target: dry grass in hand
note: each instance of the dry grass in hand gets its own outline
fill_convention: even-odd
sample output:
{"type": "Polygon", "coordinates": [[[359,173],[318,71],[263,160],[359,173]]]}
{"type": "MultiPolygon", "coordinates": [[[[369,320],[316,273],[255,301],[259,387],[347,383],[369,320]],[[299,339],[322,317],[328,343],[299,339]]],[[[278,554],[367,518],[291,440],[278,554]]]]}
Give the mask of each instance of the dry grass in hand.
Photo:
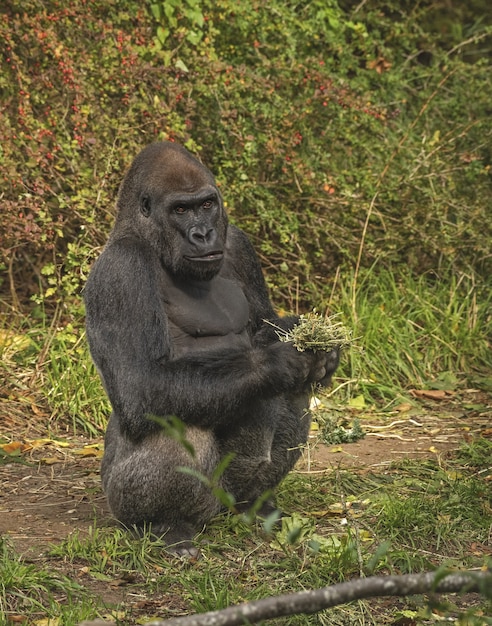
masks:
{"type": "Polygon", "coordinates": [[[286,342],[292,342],[298,351],[305,351],[307,348],[315,351],[330,351],[337,348],[347,348],[353,341],[352,336],[352,332],[344,326],[342,322],[337,319],[340,315],[324,316],[314,312],[300,315],[299,321],[290,331],[286,331],[274,325],[280,340],[286,342]]]}

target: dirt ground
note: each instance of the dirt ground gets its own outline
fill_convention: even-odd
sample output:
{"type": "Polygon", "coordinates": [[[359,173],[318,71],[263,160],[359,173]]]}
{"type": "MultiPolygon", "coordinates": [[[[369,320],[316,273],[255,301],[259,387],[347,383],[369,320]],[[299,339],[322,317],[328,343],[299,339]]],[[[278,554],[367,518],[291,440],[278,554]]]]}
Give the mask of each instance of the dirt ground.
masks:
{"type": "MultiPolygon", "coordinates": [[[[101,491],[99,472],[102,450],[102,440],[89,440],[82,437],[67,437],[59,433],[47,437],[43,429],[46,423],[33,406],[29,409],[9,400],[0,402],[0,444],[3,450],[19,456],[0,457],[0,535],[9,537],[16,550],[30,561],[41,560],[51,544],[58,543],[74,530],[86,532],[96,519],[99,527],[114,524],[101,491]]],[[[320,442],[320,431],[312,431],[309,442],[295,471],[325,473],[341,468],[351,468],[356,471],[383,471],[394,461],[411,458],[415,459],[440,458],[476,436],[492,436],[492,397],[474,390],[468,390],[459,394],[449,394],[438,400],[421,397],[410,407],[404,406],[391,413],[360,411],[357,415],[366,434],[365,438],[353,444],[327,445],[320,442]]],[[[108,590],[102,590],[106,601],[124,601],[118,590],[106,597],[108,590]]]]}
{"type": "MultiPolygon", "coordinates": [[[[103,440],[89,440],[82,437],[67,438],[61,434],[48,437],[42,430],[43,424],[34,413],[22,422],[19,418],[19,407],[11,404],[9,412],[5,403],[0,405],[1,417],[0,436],[14,445],[21,445],[19,456],[8,458],[16,462],[0,463],[0,534],[9,536],[17,549],[22,553],[30,551],[40,553],[51,543],[59,541],[75,529],[85,530],[97,519],[99,525],[113,524],[100,486],[99,471],[103,440]]],[[[308,444],[295,471],[322,473],[338,468],[348,468],[381,471],[394,461],[405,458],[421,459],[438,457],[451,451],[478,434],[492,436],[492,398],[474,390],[469,390],[456,397],[449,395],[441,400],[419,399],[418,406],[408,410],[389,413],[363,413],[358,417],[367,436],[355,443],[339,445],[327,445],[321,442],[319,431],[312,431],[308,444]]]]}

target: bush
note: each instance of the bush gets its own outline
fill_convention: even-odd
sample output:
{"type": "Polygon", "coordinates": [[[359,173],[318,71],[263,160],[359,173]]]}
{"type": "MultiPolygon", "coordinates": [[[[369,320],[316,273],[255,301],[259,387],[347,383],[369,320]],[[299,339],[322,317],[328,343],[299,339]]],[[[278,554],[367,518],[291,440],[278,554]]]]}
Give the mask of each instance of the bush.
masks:
{"type": "Polygon", "coordinates": [[[417,274],[449,268],[487,279],[491,270],[492,228],[488,214],[492,192],[490,105],[492,95],[490,59],[480,51],[490,45],[490,25],[480,20],[482,2],[436,10],[436,3],[403,3],[387,0],[376,8],[334,0],[249,2],[199,0],[151,2],[141,7],[130,1],[100,3],[93,0],[75,0],[67,7],[56,1],[8,0],[2,4],[0,30],[5,46],[0,78],[3,100],[0,158],[4,178],[1,253],[8,278],[0,287],[16,306],[36,296],[39,302],[63,302],[68,312],[80,312],[80,292],[89,264],[105,240],[112,222],[114,198],[124,169],[142,146],[162,137],[181,142],[199,155],[218,176],[232,219],[250,233],[263,261],[277,303],[289,308],[317,306],[331,294],[331,277],[341,268],[378,264],[385,269],[402,263],[417,274]]]}

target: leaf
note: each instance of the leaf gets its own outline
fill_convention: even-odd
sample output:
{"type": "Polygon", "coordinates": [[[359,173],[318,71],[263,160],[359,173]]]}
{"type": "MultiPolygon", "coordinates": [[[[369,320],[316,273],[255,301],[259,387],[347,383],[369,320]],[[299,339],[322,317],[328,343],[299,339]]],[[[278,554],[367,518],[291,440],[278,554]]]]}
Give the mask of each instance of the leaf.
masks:
{"type": "Polygon", "coordinates": [[[409,393],[415,397],[421,397],[436,400],[443,400],[450,397],[455,394],[451,391],[441,390],[422,390],[412,389],[409,393]]]}
{"type": "Polygon", "coordinates": [[[432,389],[438,390],[453,391],[458,387],[459,383],[458,379],[454,372],[445,371],[439,374],[436,380],[428,383],[428,386],[432,389]]]}
{"type": "Polygon", "coordinates": [[[275,530],[277,523],[280,519],[282,514],[280,510],[276,510],[271,513],[263,520],[262,525],[264,530],[267,534],[271,534],[275,530]]]}
{"type": "Polygon", "coordinates": [[[40,459],[40,462],[46,465],[53,465],[59,463],[63,462],[62,461],[61,459],[54,457],[47,457],[40,459]]]}
{"type": "Polygon", "coordinates": [[[177,59],[176,64],[175,62],[175,67],[180,70],[184,72],[184,73],[188,73],[189,71],[188,67],[186,65],[181,59],[177,59]]]}
{"type": "Polygon", "coordinates": [[[320,552],[332,554],[339,552],[342,545],[342,542],[336,537],[332,535],[327,537],[321,536],[315,533],[314,533],[308,542],[308,546],[315,552],[320,552]]]}
{"type": "Polygon", "coordinates": [[[277,550],[279,546],[292,545],[298,543],[311,534],[315,524],[313,519],[303,517],[297,513],[294,513],[290,516],[282,518],[282,523],[280,531],[276,533],[275,540],[270,545],[277,550]]]}
{"type": "Polygon", "coordinates": [[[34,449],[48,445],[54,445],[55,447],[66,448],[70,447],[71,445],[70,443],[63,441],[55,440],[47,438],[39,438],[41,439],[36,439],[29,442],[34,449]]]}
{"type": "Polygon", "coordinates": [[[0,330],[0,348],[11,348],[14,352],[18,352],[23,350],[27,348],[31,345],[31,340],[28,336],[15,334],[6,330],[0,330]]]}
{"type": "Polygon", "coordinates": [[[159,21],[160,20],[162,15],[161,4],[159,3],[152,3],[150,7],[152,13],[155,19],[159,21]]]}
{"type": "Polygon", "coordinates": [[[413,407],[413,405],[411,403],[405,402],[395,407],[395,411],[403,413],[403,412],[407,412],[411,410],[413,407]]]}
{"type": "Polygon", "coordinates": [[[364,396],[361,394],[349,400],[348,405],[349,407],[358,409],[362,409],[366,407],[364,396]]]}
{"type": "Polygon", "coordinates": [[[161,26],[160,25],[157,29],[157,38],[160,44],[164,44],[169,35],[169,30],[165,29],[161,26]]]}
{"type": "Polygon", "coordinates": [[[32,449],[32,446],[19,441],[14,441],[7,444],[3,444],[0,448],[9,456],[18,456],[22,453],[31,449],[32,449]]]}
{"type": "Polygon", "coordinates": [[[104,452],[100,448],[99,444],[92,444],[82,447],[84,448],[73,450],[73,454],[84,457],[92,457],[101,458],[104,452]]]}

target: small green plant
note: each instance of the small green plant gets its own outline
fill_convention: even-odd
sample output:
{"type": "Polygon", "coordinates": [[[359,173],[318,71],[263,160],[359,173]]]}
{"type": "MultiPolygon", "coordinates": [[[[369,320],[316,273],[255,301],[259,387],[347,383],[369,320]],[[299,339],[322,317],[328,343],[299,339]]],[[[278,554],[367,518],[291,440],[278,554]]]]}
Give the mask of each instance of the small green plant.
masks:
{"type": "Polygon", "coordinates": [[[321,416],[316,418],[321,421],[322,440],[327,444],[332,445],[351,443],[357,442],[365,437],[365,433],[361,426],[360,421],[356,418],[352,421],[351,425],[338,424],[336,420],[321,416]]]}

